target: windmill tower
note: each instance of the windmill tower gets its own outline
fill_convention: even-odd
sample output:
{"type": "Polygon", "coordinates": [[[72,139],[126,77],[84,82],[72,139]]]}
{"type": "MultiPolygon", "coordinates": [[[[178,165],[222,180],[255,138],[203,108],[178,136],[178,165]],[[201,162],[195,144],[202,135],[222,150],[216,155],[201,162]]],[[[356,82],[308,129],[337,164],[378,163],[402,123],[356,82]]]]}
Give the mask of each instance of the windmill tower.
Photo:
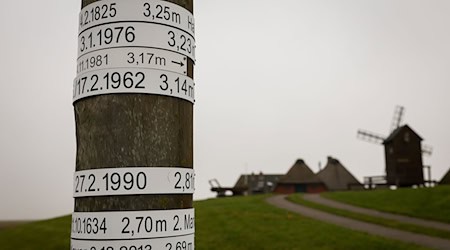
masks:
{"type": "Polygon", "coordinates": [[[400,106],[396,106],[391,124],[390,133],[388,137],[364,130],[358,130],[357,136],[360,139],[370,142],[384,145],[385,151],[386,173],[386,180],[388,185],[405,186],[420,185],[424,183],[423,170],[422,154],[431,156],[432,150],[430,146],[422,146],[421,144],[422,138],[413,130],[407,125],[401,125],[404,112],[404,107],[400,106]]]}

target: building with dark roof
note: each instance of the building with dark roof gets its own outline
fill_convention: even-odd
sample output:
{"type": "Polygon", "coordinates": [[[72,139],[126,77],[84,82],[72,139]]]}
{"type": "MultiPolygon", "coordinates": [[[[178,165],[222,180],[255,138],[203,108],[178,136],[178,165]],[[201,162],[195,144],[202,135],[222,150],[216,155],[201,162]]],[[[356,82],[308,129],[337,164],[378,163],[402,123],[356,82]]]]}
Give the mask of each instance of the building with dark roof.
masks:
{"type": "Polygon", "coordinates": [[[288,194],[298,192],[313,193],[317,193],[321,192],[326,191],[325,185],[313,172],[305,163],[302,159],[298,159],[295,163],[289,170],[280,180],[274,191],[278,193],[288,194]]]}
{"type": "Polygon", "coordinates": [[[269,193],[273,192],[278,182],[283,175],[281,174],[263,174],[261,171],[259,174],[241,175],[238,179],[236,183],[233,187],[222,187],[219,183],[217,179],[213,179],[209,181],[211,188],[211,192],[217,192],[217,197],[223,197],[231,195],[235,196],[244,195],[248,195],[269,193]]]}
{"type": "Polygon", "coordinates": [[[441,185],[450,185],[450,168],[445,175],[444,175],[439,183],[441,185]]]}
{"type": "Polygon", "coordinates": [[[234,187],[235,189],[244,190],[244,194],[248,194],[249,195],[254,194],[258,194],[269,193],[273,192],[278,182],[284,175],[280,174],[263,174],[261,171],[259,174],[241,175],[237,181],[234,187]]]}
{"type": "Polygon", "coordinates": [[[338,161],[340,160],[330,157],[328,157],[327,163],[324,169],[320,170],[317,174],[319,178],[325,185],[329,191],[337,191],[353,189],[363,189],[363,185],[338,161]]]}

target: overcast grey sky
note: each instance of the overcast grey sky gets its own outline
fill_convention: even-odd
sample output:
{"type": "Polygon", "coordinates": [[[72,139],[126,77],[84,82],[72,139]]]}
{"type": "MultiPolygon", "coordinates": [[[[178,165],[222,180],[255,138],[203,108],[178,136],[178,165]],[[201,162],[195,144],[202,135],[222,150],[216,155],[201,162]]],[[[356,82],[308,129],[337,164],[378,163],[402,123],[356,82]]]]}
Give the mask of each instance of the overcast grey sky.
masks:
{"type": "MultiPolygon", "coordinates": [[[[360,180],[366,175],[380,175],[384,173],[384,147],[358,140],[355,132],[360,128],[388,135],[395,104],[406,106],[405,121],[434,148],[433,156],[424,158],[424,164],[431,164],[433,178],[440,179],[450,165],[450,0],[285,0],[281,1],[253,0],[239,1],[195,0],[197,55],[196,73],[195,140],[196,199],[212,197],[207,180],[217,177],[222,185],[232,186],[240,174],[262,171],[266,173],[285,173],[298,158],[303,158],[314,171],[318,171],[318,161],[325,165],[327,154],[336,157],[360,180]]],[[[0,9],[1,30],[0,153],[0,219],[32,219],[53,217],[73,212],[72,177],[75,167],[75,134],[72,101],[72,81],[75,76],[79,1],[42,0],[38,1],[5,1],[0,9]]]]}

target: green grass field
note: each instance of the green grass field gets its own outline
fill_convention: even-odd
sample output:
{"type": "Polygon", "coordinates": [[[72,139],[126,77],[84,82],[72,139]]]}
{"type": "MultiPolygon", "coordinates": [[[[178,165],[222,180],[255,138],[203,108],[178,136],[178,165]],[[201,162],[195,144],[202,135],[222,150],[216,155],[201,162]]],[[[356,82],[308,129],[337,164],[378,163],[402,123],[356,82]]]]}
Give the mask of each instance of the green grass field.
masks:
{"type": "Polygon", "coordinates": [[[396,190],[383,190],[363,191],[341,192],[336,192],[322,193],[323,197],[339,201],[358,206],[376,209],[382,211],[406,215],[421,218],[428,219],[450,223],[450,186],[445,186],[443,185],[432,188],[422,188],[418,189],[404,188],[396,190]]]}
{"type": "MultiPolygon", "coordinates": [[[[238,197],[208,200],[195,202],[196,212],[196,249],[219,249],[223,250],[230,249],[346,249],[427,249],[417,246],[356,232],[303,217],[268,205],[264,200],[266,196],[254,196],[252,197],[238,197]]],[[[0,230],[0,245],[2,250],[29,250],[33,249],[60,250],[69,248],[70,216],[22,225],[9,229],[0,230]]]]}
{"type": "Polygon", "coordinates": [[[69,249],[70,241],[70,228],[71,218],[69,215],[64,217],[44,221],[32,222],[28,224],[19,225],[11,228],[0,230],[0,250],[11,250],[15,249],[20,250],[36,250],[40,249],[51,250],[56,250],[69,249]]]}

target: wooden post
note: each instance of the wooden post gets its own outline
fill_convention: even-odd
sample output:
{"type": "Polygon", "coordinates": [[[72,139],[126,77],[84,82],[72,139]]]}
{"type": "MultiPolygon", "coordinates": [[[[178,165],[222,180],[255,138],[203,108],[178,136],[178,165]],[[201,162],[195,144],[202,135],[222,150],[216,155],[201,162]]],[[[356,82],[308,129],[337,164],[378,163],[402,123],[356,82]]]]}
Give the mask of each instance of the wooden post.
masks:
{"type": "MultiPolygon", "coordinates": [[[[77,149],[76,154],[76,171],[106,168],[146,167],[174,167],[193,168],[193,104],[183,99],[160,95],[132,93],[120,93],[95,96],[78,100],[74,104],[77,149]]],[[[81,197],[75,199],[74,212],[82,212],[131,211],[178,209],[193,208],[193,194],[144,194],[142,195],[125,195],[81,197]]],[[[171,0],[169,1],[183,7],[193,13],[193,0],[171,0]]],[[[187,57],[187,76],[193,79],[193,60],[187,57]]],[[[82,8],[91,3],[98,2],[95,0],[82,0],[82,8]]]]}

